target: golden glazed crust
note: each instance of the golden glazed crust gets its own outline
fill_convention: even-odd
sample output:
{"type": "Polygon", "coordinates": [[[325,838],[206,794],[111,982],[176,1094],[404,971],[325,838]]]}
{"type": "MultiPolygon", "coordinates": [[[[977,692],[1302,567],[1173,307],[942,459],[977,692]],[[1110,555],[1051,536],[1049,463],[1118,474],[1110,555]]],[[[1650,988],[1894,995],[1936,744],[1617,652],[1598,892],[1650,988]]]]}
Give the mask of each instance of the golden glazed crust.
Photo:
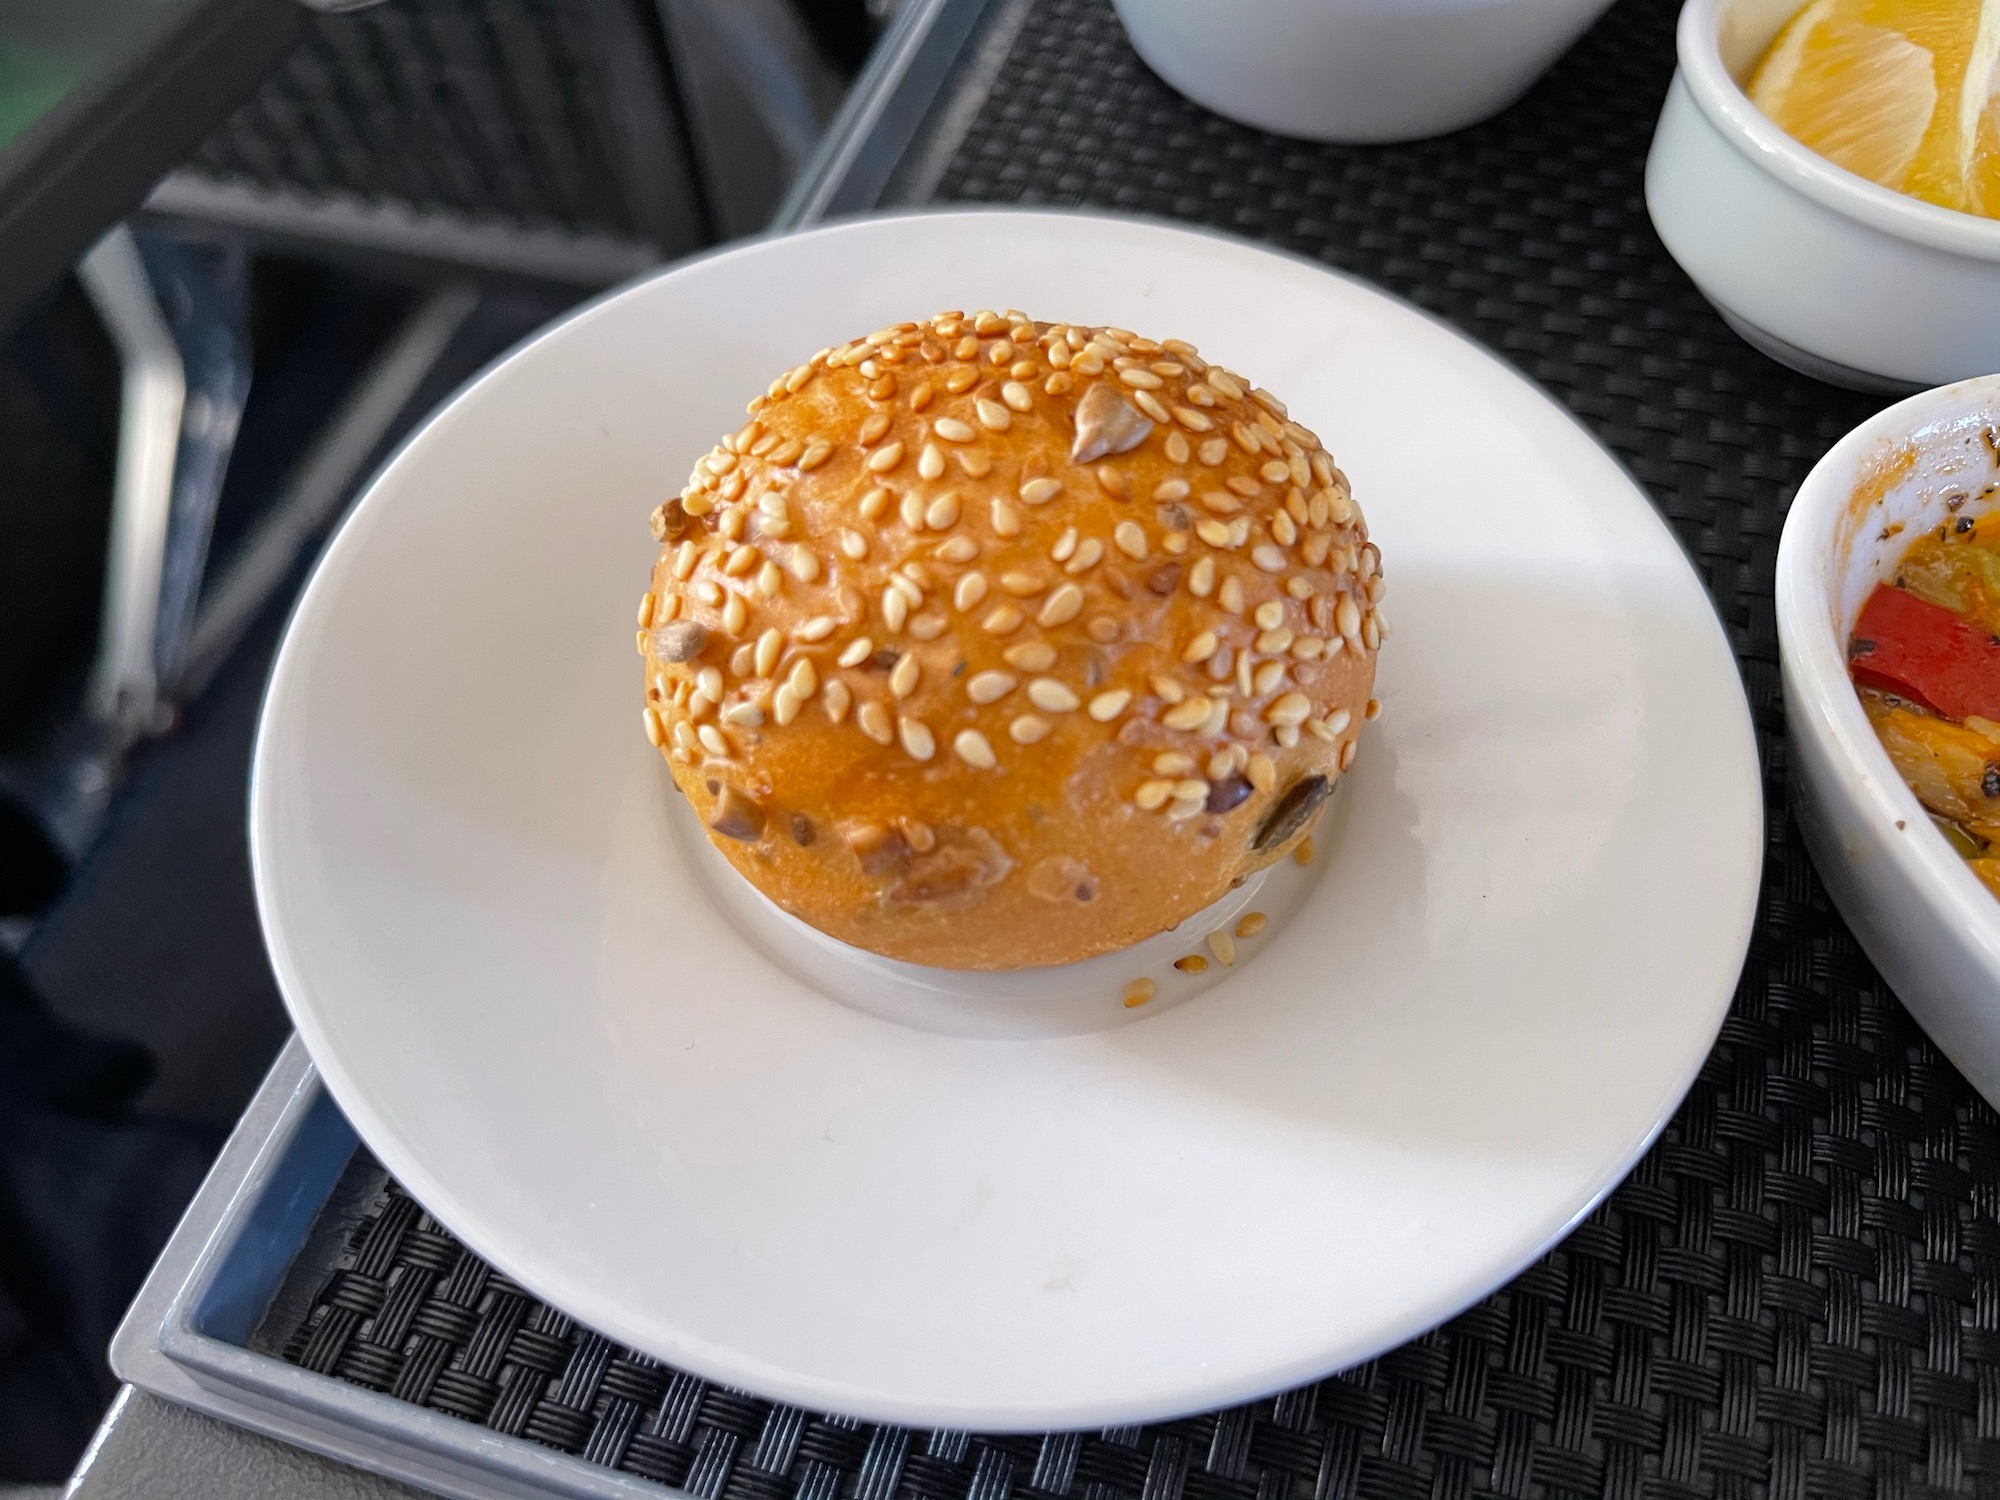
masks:
{"type": "Polygon", "coordinates": [[[638,615],[646,675],[645,730],[724,855],[771,900],[831,936],[893,958],[949,968],[992,970],[1061,963],[1122,948],[1177,924],[1291,846],[1355,752],[1382,632],[1380,563],[1341,471],[1277,400],[1176,342],[985,312],[901,324],[813,357],[750,403],[750,422],[701,459],[687,488],[652,514],[661,552],[638,615]]]}

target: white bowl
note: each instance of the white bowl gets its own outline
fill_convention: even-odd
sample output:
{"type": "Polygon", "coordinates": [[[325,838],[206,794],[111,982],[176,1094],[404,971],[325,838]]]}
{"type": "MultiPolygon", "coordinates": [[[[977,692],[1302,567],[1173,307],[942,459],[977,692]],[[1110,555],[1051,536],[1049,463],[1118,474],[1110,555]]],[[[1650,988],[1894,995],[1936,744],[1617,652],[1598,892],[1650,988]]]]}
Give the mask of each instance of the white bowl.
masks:
{"type": "Polygon", "coordinates": [[[1883,188],[1832,164],[1790,138],[1751,103],[1741,85],[1800,0],[1688,0],[1678,23],[1676,72],[1657,128],[1645,175],[1648,206],[1661,239],[1699,288],[1739,333],[1769,355],[1810,375],[1865,389],[1900,390],[1958,380],[2000,369],[2000,222],[1946,209],[1883,188]]]}
{"type": "Polygon", "coordinates": [[[1870,591],[1891,574],[1912,537],[1947,518],[1946,499],[1962,491],[1975,497],[1961,515],[1993,507],[1979,492],[2000,479],[1985,433],[2000,426],[2000,377],[1987,377],[1929,391],[1892,406],[1850,433],[1821,459],[1800,488],[1783,531],[1777,566],[1776,603],[1789,740],[1791,795],[1810,851],[1834,901],[1877,968],[1931,1037],[1990,1102],[2000,1103],[2000,904],[1936,829],[1874,735],[1846,670],[1846,644],[1870,591]]]}
{"type": "Polygon", "coordinates": [[[1434,136],[1476,123],[1511,105],[1608,5],[1609,0],[1226,0],[1116,0],[1116,9],[1141,57],[1172,86],[1198,103],[1237,121],[1278,133],[1325,141],[1389,142],[1434,136]]]}

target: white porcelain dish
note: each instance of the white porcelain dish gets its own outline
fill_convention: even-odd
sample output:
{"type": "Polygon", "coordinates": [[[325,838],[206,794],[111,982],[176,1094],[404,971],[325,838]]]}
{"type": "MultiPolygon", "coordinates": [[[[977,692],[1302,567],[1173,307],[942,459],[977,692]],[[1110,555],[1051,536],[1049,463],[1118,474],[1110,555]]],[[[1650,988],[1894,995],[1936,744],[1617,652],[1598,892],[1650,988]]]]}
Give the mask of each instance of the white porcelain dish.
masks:
{"type": "Polygon", "coordinates": [[[1230,0],[1115,0],[1116,9],[1139,55],[1172,86],[1201,105],[1243,123],[1287,135],[1327,141],[1390,142],[1435,136],[1485,120],[1514,102],[1608,6],[1609,0],[1230,0]]]}
{"type": "Polygon", "coordinates": [[[1846,668],[1846,644],[1870,592],[1891,574],[1913,536],[1946,520],[1951,496],[1972,495],[1968,514],[1994,506],[1981,491],[2000,480],[1988,434],[2000,431],[2000,377],[1986,377],[1927,392],[1890,407],[1842,438],[1811,471],[1791,506],[1781,540],[1775,589],[1794,805],[1816,865],[1841,913],[1878,969],[1929,1035],[1989,1101],[2000,1103],[2000,905],[1948,844],[1897,772],[1866,718],[1846,668]]]}
{"type": "Polygon", "coordinates": [[[971,212],[856,222],[738,248],[667,272],[587,308],[498,364],[404,445],[331,544],[300,604],[274,671],[254,765],[252,837],[259,904],[284,996],[335,1098],[379,1157],[447,1225],[520,1282],[603,1332],[710,1378],[809,1406],[919,1425],[982,1429],[1084,1428],[1214,1407],[1307,1379],[1394,1346],[1482,1295],[1538,1255],[1620,1179],[1668,1116],[1709,1050],[1741,966],[1761,863],[1761,794],[1746,706],[1722,631],[1670,532],[1615,463],[1546,396],[1462,337],[1355,281],[1228,239],[1102,216],[971,212]],[[910,313],[987,303],[1180,335],[1285,394],[1347,467],[1388,561],[1396,626],[1341,827],[1295,894],[1300,909],[1206,992],[1126,1026],[1032,1040],[973,1040],[910,1009],[897,1022],[828,997],[789,940],[724,915],[667,819],[678,802],[638,725],[630,608],[652,552],[644,517],[769,376],[819,347],[910,313]]]}
{"type": "Polygon", "coordinates": [[[1743,337],[1780,361],[1816,377],[1865,389],[1905,390],[2000,370],[2000,223],[1912,199],[1836,167],[1786,135],[1742,91],[1755,64],[1802,0],[1687,0],[1677,27],[1678,66],[1656,131],[1646,170],[1646,200],[1660,238],[1703,293],[1743,337]]]}

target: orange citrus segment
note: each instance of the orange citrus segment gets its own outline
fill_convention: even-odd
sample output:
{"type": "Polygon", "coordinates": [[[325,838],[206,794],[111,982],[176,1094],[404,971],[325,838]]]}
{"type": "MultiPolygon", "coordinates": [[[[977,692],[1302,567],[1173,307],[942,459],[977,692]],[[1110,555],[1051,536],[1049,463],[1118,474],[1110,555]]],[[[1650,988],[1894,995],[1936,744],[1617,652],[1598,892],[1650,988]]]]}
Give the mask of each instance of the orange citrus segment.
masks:
{"type": "Polygon", "coordinates": [[[2000,84],[2000,0],[1812,0],[1781,31],[1751,76],[1749,96],[1781,128],[1819,155],[1876,183],[1951,208],[2000,216],[2000,116],[1994,109],[1995,84],[2000,84]]]}

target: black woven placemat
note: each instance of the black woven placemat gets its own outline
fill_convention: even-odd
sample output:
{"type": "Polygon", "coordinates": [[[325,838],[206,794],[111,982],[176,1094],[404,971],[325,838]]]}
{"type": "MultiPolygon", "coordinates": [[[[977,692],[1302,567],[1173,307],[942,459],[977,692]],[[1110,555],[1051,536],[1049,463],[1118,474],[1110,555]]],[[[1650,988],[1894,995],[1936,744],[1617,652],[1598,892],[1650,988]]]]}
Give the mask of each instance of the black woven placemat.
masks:
{"type": "Polygon", "coordinates": [[[1321,148],[1222,123],[1174,95],[1135,59],[1104,0],[1009,0],[943,100],[896,192],[914,198],[1090,204],[1188,219],[1264,240],[1360,274],[1457,324],[1501,352],[1573,409],[1633,471],[1684,539],[1730,632],[1747,684],[1763,755],[1770,830],[1762,903],[1747,966],[1719,1045],[1660,1142],[1602,1208],[1532,1270],[1445,1326],[1369,1364],[1266,1402],[1145,1428],[1029,1437],[904,1432],[786,1408],[715,1387],[609,1345],[490,1271],[387,1184],[287,1348],[294,1361],[705,1496],[739,1500],[1304,1500],[1526,1496],[2000,1497],[2000,1133],[1994,1114],[1910,1022],[1831,910],[1788,817],[1771,587],[1784,505],[1817,455],[1879,403],[1789,374],[1733,337],[1659,247],[1642,206],[1642,164],[1672,65],[1672,0],[1625,0],[1518,106],[1493,122],[1442,140],[1401,147],[1321,148]]]}

